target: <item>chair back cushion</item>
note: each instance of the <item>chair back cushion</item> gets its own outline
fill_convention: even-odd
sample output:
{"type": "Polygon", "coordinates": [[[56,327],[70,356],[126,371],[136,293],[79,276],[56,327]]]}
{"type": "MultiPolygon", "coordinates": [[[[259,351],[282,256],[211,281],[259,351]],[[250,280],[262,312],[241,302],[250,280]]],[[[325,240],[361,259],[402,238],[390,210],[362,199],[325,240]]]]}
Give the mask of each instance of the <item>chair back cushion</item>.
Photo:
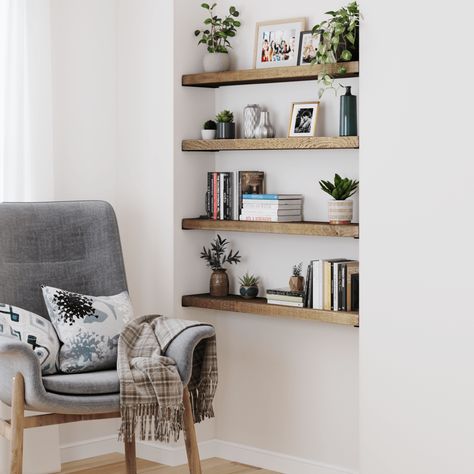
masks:
{"type": "Polygon", "coordinates": [[[100,201],[73,201],[69,202],[23,203],[0,203],[0,302],[20,307],[49,319],[42,295],[41,284],[79,293],[96,296],[111,296],[127,290],[126,278],[117,222],[113,209],[110,204],[100,201]]]}

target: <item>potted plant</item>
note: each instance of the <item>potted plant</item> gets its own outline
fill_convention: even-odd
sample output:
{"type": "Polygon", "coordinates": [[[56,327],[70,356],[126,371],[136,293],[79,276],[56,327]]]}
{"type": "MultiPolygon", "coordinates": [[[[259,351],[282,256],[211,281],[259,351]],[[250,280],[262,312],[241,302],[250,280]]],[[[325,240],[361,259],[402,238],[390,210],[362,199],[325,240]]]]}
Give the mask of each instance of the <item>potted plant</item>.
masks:
{"type": "Polygon", "coordinates": [[[210,281],[210,295],[220,297],[229,295],[229,281],[224,264],[236,264],[240,262],[241,258],[238,251],[234,253],[232,249],[226,254],[226,249],[229,243],[226,239],[222,239],[219,234],[217,237],[211,244],[209,249],[203,248],[200,257],[206,261],[208,266],[213,270],[210,281]]]}
{"type": "Polygon", "coordinates": [[[343,178],[339,175],[335,173],[334,182],[326,181],[323,180],[319,181],[322,190],[328,194],[334,199],[328,202],[329,224],[348,224],[352,221],[353,213],[353,201],[347,199],[357,192],[359,181],[347,178],[343,178]]]}
{"type": "Polygon", "coordinates": [[[216,135],[216,131],[217,127],[216,122],[212,120],[208,120],[203,124],[203,128],[201,131],[201,135],[203,140],[210,140],[214,139],[216,135]]]}
{"type": "Polygon", "coordinates": [[[235,37],[237,28],[241,26],[241,22],[236,19],[239,15],[239,13],[234,6],[230,6],[228,15],[224,18],[217,16],[214,11],[216,3],[211,4],[203,3],[200,5],[208,12],[208,16],[204,21],[205,29],[201,30],[199,29],[195,30],[195,37],[201,36],[198,45],[202,44],[206,45],[208,54],[204,56],[203,65],[205,72],[214,72],[225,71],[229,69],[230,65],[228,50],[230,46],[229,38],[235,37]]]}
{"type": "Polygon", "coordinates": [[[303,291],[304,287],[304,278],[302,275],[301,276],[303,263],[301,261],[298,265],[293,265],[292,271],[292,275],[289,280],[289,286],[291,291],[303,291]]]}
{"type": "Polygon", "coordinates": [[[258,286],[259,278],[254,275],[250,275],[247,271],[239,280],[241,285],[240,288],[240,294],[243,298],[248,299],[255,298],[258,294],[259,290],[258,286]]]}
{"type": "Polygon", "coordinates": [[[221,139],[235,139],[235,123],[233,122],[234,118],[233,113],[228,110],[225,110],[216,115],[217,127],[216,138],[221,139]]]}
{"type": "MultiPolygon", "coordinates": [[[[359,25],[360,17],[359,6],[356,0],[335,11],[326,12],[331,18],[315,25],[312,30],[313,36],[319,36],[320,40],[316,55],[311,64],[330,64],[340,62],[354,61],[358,60],[359,54],[359,25]]],[[[334,77],[326,71],[324,69],[317,79],[320,86],[319,95],[320,99],[327,89],[332,89],[337,93],[338,85],[334,83],[334,77]]],[[[343,65],[336,70],[339,75],[345,74],[346,68],[343,65]]]]}

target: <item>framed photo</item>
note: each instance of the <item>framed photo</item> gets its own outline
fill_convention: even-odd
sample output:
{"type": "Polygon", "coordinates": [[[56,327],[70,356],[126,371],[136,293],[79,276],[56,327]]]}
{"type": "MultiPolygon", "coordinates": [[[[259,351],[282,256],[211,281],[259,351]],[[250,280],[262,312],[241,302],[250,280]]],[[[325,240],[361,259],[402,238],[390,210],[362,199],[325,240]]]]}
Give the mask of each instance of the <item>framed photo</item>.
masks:
{"type": "Polygon", "coordinates": [[[298,43],[300,36],[300,32],[306,28],[306,18],[293,18],[295,19],[279,20],[257,23],[256,28],[255,51],[255,68],[265,68],[291,66],[296,66],[298,59],[298,43]]]}
{"type": "Polygon", "coordinates": [[[292,106],[289,127],[288,137],[308,137],[316,135],[316,129],[319,106],[319,101],[313,102],[303,102],[293,103],[292,106]]]}
{"type": "Polygon", "coordinates": [[[316,57],[316,53],[319,46],[320,40],[319,34],[317,37],[314,37],[311,30],[307,31],[302,31],[300,34],[298,54],[298,65],[311,65],[311,63],[316,57]]]}

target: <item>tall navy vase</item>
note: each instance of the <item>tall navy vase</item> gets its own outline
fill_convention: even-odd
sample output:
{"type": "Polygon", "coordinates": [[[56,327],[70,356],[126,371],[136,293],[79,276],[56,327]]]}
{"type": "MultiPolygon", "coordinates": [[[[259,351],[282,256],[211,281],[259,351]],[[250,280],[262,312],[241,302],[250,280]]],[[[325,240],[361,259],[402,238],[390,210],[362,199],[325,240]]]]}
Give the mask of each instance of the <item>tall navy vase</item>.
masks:
{"type": "Polygon", "coordinates": [[[357,136],[357,97],[351,94],[351,87],[346,85],[346,93],[340,97],[340,113],[339,136],[357,136]]]}

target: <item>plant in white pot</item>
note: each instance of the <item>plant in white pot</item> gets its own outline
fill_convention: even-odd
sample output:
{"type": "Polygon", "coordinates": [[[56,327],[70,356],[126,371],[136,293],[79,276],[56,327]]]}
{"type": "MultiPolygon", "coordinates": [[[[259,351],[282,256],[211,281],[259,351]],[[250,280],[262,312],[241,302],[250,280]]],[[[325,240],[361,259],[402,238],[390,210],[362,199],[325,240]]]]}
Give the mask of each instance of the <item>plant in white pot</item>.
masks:
{"type": "Polygon", "coordinates": [[[326,181],[323,180],[319,181],[322,190],[328,194],[334,199],[328,202],[329,224],[347,224],[351,223],[353,215],[353,201],[347,199],[356,193],[359,185],[358,181],[347,178],[343,178],[339,175],[335,173],[334,182],[326,181]]]}
{"type": "Polygon", "coordinates": [[[199,29],[195,30],[195,37],[201,36],[198,44],[203,44],[207,46],[207,53],[204,58],[203,63],[204,70],[207,72],[214,72],[227,71],[230,66],[230,62],[228,50],[231,46],[228,39],[236,36],[237,28],[241,26],[241,22],[236,19],[239,15],[239,13],[234,6],[230,6],[228,15],[224,18],[218,17],[214,11],[216,3],[211,4],[203,3],[200,5],[207,11],[209,16],[204,21],[205,29],[199,29]]]}
{"type": "Polygon", "coordinates": [[[212,140],[214,139],[216,135],[216,131],[217,127],[216,122],[212,120],[208,120],[203,124],[203,128],[201,131],[201,135],[203,140],[212,140]]]}

